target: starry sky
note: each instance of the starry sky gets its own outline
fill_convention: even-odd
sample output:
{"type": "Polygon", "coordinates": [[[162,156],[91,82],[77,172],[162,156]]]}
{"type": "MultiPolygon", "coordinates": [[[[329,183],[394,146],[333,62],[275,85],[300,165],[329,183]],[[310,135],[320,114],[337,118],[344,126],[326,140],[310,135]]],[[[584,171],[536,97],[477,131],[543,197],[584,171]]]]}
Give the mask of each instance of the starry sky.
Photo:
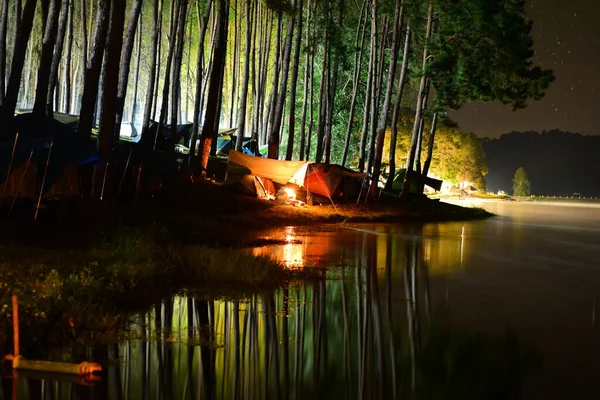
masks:
{"type": "Polygon", "coordinates": [[[473,132],[478,136],[494,138],[512,131],[538,131],[556,129],[588,135],[600,135],[600,0],[526,0],[526,10],[528,18],[533,20],[534,55],[533,64],[554,70],[555,80],[547,91],[543,100],[531,102],[526,109],[513,112],[511,107],[496,102],[484,104],[472,103],[465,105],[461,110],[449,112],[449,117],[458,122],[462,130],[473,132]]]}

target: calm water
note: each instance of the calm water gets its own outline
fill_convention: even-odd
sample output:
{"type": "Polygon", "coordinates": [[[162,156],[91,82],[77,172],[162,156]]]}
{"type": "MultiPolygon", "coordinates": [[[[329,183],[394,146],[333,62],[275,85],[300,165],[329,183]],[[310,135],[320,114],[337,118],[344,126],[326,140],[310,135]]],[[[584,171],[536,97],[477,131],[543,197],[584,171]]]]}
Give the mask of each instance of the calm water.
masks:
{"type": "Polygon", "coordinates": [[[350,225],[322,228],[285,228],[263,233],[264,237],[286,240],[286,244],[248,250],[274,257],[291,267],[316,267],[327,279],[317,282],[291,284],[274,293],[253,296],[244,301],[209,301],[179,297],[167,299],[146,314],[135,317],[130,327],[132,340],[106,349],[113,360],[103,381],[85,387],[61,380],[19,381],[19,398],[63,398],[133,399],[274,398],[296,399],[311,398],[525,399],[568,398],[597,398],[600,394],[600,324],[600,240],[600,207],[576,206],[490,202],[481,205],[501,216],[486,221],[417,225],[350,225]]]}

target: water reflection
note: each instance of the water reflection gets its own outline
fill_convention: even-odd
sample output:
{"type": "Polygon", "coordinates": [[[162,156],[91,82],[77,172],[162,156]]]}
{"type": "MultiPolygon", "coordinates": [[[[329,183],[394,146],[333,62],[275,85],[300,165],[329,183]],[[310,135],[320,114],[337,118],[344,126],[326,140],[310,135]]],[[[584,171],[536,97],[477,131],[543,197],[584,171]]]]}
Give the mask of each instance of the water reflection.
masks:
{"type": "Polygon", "coordinates": [[[455,225],[439,225],[427,227],[355,227],[335,234],[343,236],[327,242],[328,232],[316,244],[313,237],[286,229],[287,244],[269,249],[289,266],[300,260],[315,260],[329,254],[336,267],[321,270],[325,279],[283,288],[276,292],[256,295],[244,301],[208,300],[187,295],[165,299],[146,313],[132,317],[127,341],[119,345],[99,346],[89,350],[89,355],[108,365],[101,382],[85,386],[66,381],[25,377],[4,380],[4,397],[30,399],[127,399],[289,399],[338,398],[357,399],[398,398],[518,398],[522,380],[536,366],[536,353],[512,335],[482,336],[451,329],[443,323],[447,296],[434,298],[430,290],[430,276],[461,267],[464,253],[469,251],[465,228],[455,225]],[[325,254],[322,245],[332,247],[325,254]],[[354,244],[349,247],[339,245],[346,242],[354,244]]]}

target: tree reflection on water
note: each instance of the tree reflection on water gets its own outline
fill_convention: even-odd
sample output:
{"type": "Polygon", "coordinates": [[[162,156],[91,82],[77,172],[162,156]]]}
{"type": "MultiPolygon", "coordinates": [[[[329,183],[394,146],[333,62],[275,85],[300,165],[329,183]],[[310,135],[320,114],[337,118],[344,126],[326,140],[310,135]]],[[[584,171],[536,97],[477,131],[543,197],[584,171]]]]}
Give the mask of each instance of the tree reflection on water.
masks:
{"type": "Polygon", "coordinates": [[[19,377],[16,392],[13,380],[5,379],[0,398],[47,399],[82,399],[86,398],[135,399],[263,399],[344,398],[495,399],[518,398],[523,380],[539,366],[539,358],[534,348],[509,333],[500,337],[486,336],[459,331],[444,324],[444,304],[432,304],[429,288],[429,256],[425,257],[421,231],[416,230],[402,240],[401,246],[388,235],[382,247],[375,235],[364,233],[353,263],[345,262],[322,271],[323,280],[293,284],[274,293],[255,294],[244,300],[216,300],[194,297],[192,293],[165,299],[147,312],[132,317],[127,341],[117,345],[99,345],[89,350],[89,355],[107,365],[101,381],[82,385],[62,377],[19,377]],[[385,261],[385,269],[377,268],[382,257],[385,261]]]}

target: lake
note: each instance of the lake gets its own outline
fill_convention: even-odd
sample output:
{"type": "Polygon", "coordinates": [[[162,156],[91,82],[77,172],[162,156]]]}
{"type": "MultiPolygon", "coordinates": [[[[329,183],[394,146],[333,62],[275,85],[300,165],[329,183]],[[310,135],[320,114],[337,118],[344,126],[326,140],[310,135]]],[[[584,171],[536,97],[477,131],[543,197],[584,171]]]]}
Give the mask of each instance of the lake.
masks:
{"type": "MultiPolygon", "coordinates": [[[[263,232],[260,237],[285,241],[279,245],[250,249],[254,254],[272,256],[291,268],[316,268],[324,279],[307,282],[293,282],[276,292],[250,296],[243,301],[210,300],[180,296],[169,299],[131,320],[129,340],[118,346],[106,346],[113,361],[102,381],[87,386],[61,381],[40,381],[45,398],[180,399],[214,398],[261,399],[365,398],[478,399],[597,398],[600,394],[600,309],[600,209],[599,205],[502,202],[476,203],[499,216],[483,221],[424,224],[365,224],[301,228],[291,227],[263,232]]],[[[20,385],[20,398],[32,398],[28,385],[20,385]]]]}

